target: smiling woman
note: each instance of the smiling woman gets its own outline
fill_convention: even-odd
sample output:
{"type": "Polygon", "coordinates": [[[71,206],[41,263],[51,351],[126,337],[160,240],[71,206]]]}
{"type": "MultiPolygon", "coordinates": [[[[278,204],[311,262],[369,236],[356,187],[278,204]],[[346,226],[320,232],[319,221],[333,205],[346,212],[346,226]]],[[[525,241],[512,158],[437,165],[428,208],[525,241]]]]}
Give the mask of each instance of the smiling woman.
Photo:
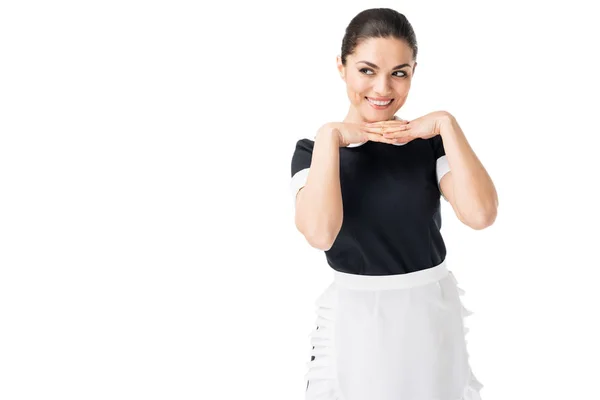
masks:
{"type": "Polygon", "coordinates": [[[417,45],[414,31],[404,15],[390,9],[370,9],[360,13],[350,22],[343,40],[341,55],[337,57],[337,68],[346,85],[350,106],[344,121],[325,124],[313,139],[299,140],[292,158],[292,190],[297,228],[312,246],[323,250],[333,273],[333,280],[317,301],[316,327],[311,334],[311,359],[308,363],[306,400],[398,400],[480,400],[479,391],[483,386],[475,377],[468,360],[463,318],[469,315],[459,297],[462,291],[446,263],[446,249],[441,233],[441,188],[443,183],[453,207],[458,194],[450,185],[453,166],[457,165],[461,184],[468,181],[465,176],[480,176],[484,195],[470,196],[475,199],[493,199],[483,174],[472,174],[463,168],[470,163],[448,162],[444,139],[448,140],[453,160],[473,159],[462,147],[459,129],[447,112],[433,112],[411,121],[399,119],[395,114],[406,102],[416,68],[417,45]]]}
{"type": "MultiPolygon", "coordinates": [[[[337,57],[337,67],[341,77],[346,83],[348,96],[353,106],[345,119],[346,122],[371,122],[389,120],[405,104],[411,85],[411,81],[416,69],[417,44],[415,35],[411,25],[406,19],[393,14],[388,14],[387,26],[384,20],[373,20],[373,13],[364,12],[356,16],[349,25],[342,43],[342,55],[337,57]]],[[[383,17],[384,11],[380,11],[383,17]]]]}

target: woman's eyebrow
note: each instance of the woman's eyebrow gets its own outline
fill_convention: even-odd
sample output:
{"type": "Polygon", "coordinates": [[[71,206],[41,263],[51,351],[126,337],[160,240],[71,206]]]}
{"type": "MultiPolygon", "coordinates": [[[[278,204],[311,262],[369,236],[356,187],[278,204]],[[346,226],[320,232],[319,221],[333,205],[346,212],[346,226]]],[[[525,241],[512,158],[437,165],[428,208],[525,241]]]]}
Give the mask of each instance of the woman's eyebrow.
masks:
{"type": "MultiPolygon", "coordinates": [[[[379,69],[380,68],[376,65],[370,62],[366,61],[359,61],[356,63],[362,63],[366,64],[371,67],[375,69],[379,69]]],[[[410,67],[410,64],[402,64],[393,68],[395,71],[395,69],[399,69],[405,67],[410,67]]]]}

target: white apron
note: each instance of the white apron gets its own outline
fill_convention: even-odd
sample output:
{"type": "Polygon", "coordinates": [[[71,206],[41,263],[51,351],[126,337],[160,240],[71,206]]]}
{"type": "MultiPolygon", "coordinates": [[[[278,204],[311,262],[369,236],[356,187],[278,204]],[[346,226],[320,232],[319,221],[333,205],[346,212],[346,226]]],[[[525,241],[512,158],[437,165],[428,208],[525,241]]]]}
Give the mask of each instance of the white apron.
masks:
{"type": "Polygon", "coordinates": [[[305,400],[481,400],[479,393],[483,386],[476,378],[470,368],[465,336],[468,331],[463,322],[463,318],[473,313],[464,308],[459,296],[465,294],[444,262],[435,267],[407,274],[379,276],[368,276],[343,273],[333,270],[334,280],[316,301],[316,327],[310,335],[311,357],[305,377],[306,389],[305,400]]]}

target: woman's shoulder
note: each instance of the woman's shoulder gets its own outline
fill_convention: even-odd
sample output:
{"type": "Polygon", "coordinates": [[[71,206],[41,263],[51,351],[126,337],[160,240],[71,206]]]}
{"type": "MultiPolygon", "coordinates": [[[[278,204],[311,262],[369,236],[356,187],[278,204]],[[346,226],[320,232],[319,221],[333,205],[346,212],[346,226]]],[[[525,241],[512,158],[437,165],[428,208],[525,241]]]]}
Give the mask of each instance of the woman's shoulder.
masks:
{"type": "Polygon", "coordinates": [[[308,149],[312,151],[313,148],[315,143],[315,138],[310,138],[306,136],[304,137],[299,137],[296,139],[296,143],[295,145],[296,149],[308,149]]]}
{"type": "Polygon", "coordinates": [[[304,154],[308,155],[312,155],[315,143],[314,140],[307,137],[299,137],[296,141],[293,152],[294,156],[300,156],[304,154]]]}

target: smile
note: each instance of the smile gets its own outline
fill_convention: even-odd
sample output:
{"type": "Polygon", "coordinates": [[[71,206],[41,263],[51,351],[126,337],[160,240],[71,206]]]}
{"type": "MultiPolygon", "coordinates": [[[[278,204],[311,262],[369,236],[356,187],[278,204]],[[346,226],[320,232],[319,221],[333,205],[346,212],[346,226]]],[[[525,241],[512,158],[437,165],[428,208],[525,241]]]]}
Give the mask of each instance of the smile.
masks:
{"type": "Polygon", "coordinates": [[[380,106],[383,106],[387,105],[391,103],[393,99],[391,99],[386,101],[382,101],[374,100],[370,98],[366,97],[367,100],[372,104],[380,106]]]}
{"type": "Polygon", "coordinates": [[[378,110],[382,110],[387,108],[391,103],[394,99],[385,100],[383,101],[370,99],[372,98],[365,97],[371,106],[372,107],[378,110]]]}

